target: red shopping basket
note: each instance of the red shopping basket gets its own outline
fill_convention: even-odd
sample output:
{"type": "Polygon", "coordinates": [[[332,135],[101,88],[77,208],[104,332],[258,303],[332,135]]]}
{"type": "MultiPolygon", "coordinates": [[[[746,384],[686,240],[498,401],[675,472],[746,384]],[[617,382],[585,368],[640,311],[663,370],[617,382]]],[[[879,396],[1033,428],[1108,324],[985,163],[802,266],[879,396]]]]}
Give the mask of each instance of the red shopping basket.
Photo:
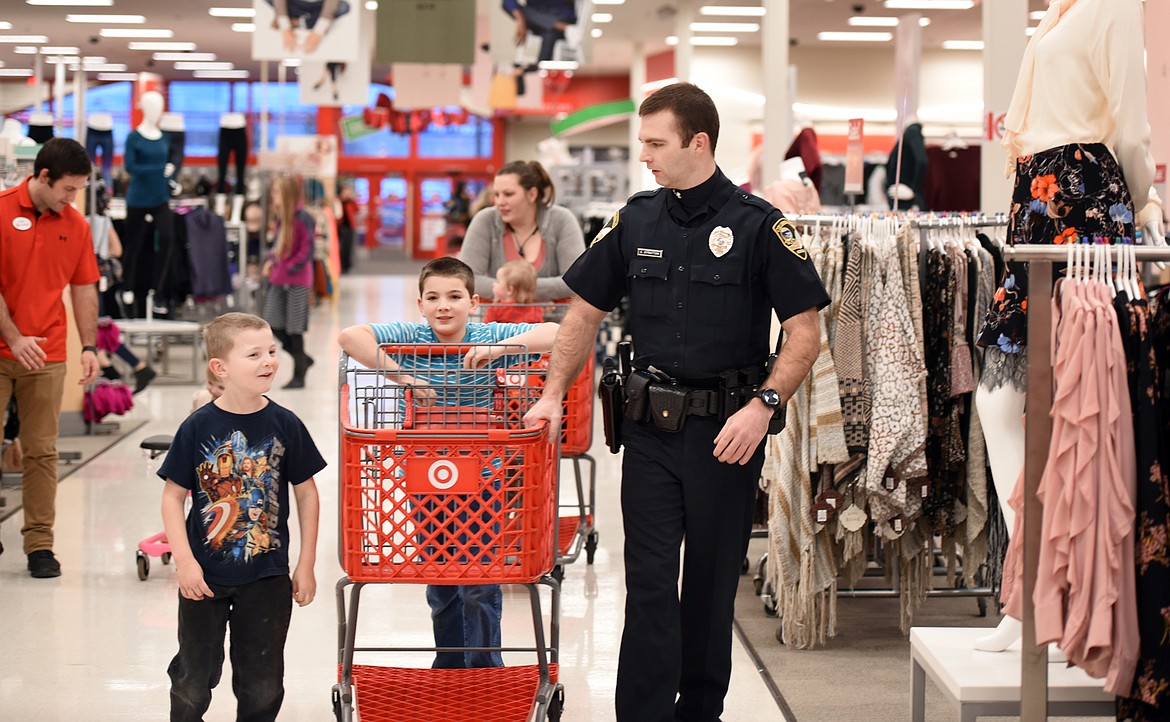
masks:
{"type": "MultiPolygon", "coordinates": [[[[563,457],[579,456],[587,453],[591,446],[593,427],[592,419],[593,403],[594,358],[590,355],[582,371],[569,387],[562,404],[562,415],[560,452],[563,457]]],[[[549,366],[549,356],[545,355],[540,360],[523,366],[497,370],[497,382],[504,390],[504,410],[509,420],[516,420],[522,417],[521,409],[527,410],[527,399],[532,395],[534,386],[536,395],[542,393],[549,366]]]]}

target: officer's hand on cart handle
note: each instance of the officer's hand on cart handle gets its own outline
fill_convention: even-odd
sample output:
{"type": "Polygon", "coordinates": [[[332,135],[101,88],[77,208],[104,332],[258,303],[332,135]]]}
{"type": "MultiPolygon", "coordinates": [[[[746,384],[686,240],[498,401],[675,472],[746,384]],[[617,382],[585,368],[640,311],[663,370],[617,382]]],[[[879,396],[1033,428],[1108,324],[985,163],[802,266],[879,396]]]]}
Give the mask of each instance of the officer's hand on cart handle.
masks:
{"type": "Polygon", "coordinates": [[[542,420],[547,420],[551,429],[560,429],[562,413],[562,400],[543,396],[528,410],[523,419],[525,428],[536,428],[542,420]]]}
{"type": "Polygon", "coordinates": [[[193,559],[188,563],[180,563],[176,561],[178,581],[180,592],[184,598],[199,602],[206,597],[211,597],[215,596],[205,581],[201,567],[193,559]]]}
{"type": "Polygon", "coordinates": [[[40,337],[20,336],[15,342],[9,345],[15,359],[27,370],[34,370],[44,367],[44,361],[47,356],[41,345],[47,341],[47,337],[40,337]]]}
{"type": "Polygon", "coordinates": [[[773,411],[761,402],[754,400],[729,418],[715,439],[714,454],[720,462],[746,464],[754,454],[759,444],[766,435],[773,411]]]}

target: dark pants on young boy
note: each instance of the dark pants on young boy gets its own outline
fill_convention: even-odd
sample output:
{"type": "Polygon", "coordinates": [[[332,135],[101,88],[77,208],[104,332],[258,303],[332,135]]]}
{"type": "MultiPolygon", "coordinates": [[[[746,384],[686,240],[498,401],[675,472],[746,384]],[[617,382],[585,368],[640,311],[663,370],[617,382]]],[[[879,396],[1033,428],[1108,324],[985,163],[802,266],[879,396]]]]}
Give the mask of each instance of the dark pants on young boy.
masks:
{"type": "Polygon", "coordinates": [[[201,721],[211,702],[211,691],[219,682],[224,656],[225,631],[230,621],[231,635],[232,688],[238,702],[237,722],[268,722],[276,719],[283,700],[284,647],[291,616],[292,601],[291,578],[282,574],[232,588],[208,583],[215,596],[196,601],[180,597],[178,620],[179,652],[170,663],[168,673],[172,681],[170,722],[201,721]]]}

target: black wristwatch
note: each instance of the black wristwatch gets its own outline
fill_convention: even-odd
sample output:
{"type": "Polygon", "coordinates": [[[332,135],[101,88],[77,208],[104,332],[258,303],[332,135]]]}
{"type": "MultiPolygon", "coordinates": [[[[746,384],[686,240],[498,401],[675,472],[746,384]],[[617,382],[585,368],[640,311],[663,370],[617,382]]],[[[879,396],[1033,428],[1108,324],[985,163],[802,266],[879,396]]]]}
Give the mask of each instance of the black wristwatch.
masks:
{"type": "Polygon", "coordinates": [[[82,347],[82,352],[88,351],[92,352],[96,354],[98,350],[96,346],[87,345],[82,347]]]}
{"type": "Polygon", "coordinates": [[[774,415],[781,407],[781,398],[779,393],[773,389],[765,387],[760,389],[756,392],[755,397],[760,399],[765,405],[771,409],[774,415]]]}

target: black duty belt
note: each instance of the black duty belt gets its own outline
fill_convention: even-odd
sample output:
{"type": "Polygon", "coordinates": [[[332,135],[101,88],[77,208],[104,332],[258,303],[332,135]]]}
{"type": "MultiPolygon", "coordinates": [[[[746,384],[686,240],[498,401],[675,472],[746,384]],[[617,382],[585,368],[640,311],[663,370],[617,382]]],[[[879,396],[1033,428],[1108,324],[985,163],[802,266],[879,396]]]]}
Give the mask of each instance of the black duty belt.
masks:
{"type": "Polygon", "coordinates": [[[703,417],[710,416],[717,416],[722,414],[723,392],[718,390],[690,389],[688,393],[686,415],[703,417]]]}

